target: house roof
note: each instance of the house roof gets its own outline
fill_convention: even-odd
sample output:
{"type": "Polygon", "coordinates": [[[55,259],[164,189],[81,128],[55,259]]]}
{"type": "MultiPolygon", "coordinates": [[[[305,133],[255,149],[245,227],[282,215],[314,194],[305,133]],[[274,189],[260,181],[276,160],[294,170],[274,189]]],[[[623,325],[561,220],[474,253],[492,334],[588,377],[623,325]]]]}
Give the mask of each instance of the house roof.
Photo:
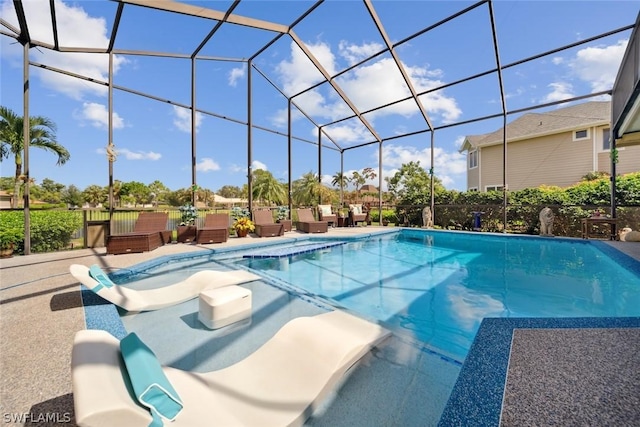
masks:
{"type": "Polygon", "coordinates": [[[365,184],[360,188],[359,192],[377,192],[378,190],[376,186],[369,184],[365,184]]]}
{"type": "MultiPolygon", "coordinates": [[[[507,142],[513,142],[519,140],[560,133],[591,126],[605,125],[611,122],[611,101],[593,101],[541,113],[526,113],[506,126],[507,142]]],[[[501,144],[503,139],[503,127],[493,132],[482,135],[471,135],[466,137],[460,151],[468,150],[473,148],[501,144]]]]}

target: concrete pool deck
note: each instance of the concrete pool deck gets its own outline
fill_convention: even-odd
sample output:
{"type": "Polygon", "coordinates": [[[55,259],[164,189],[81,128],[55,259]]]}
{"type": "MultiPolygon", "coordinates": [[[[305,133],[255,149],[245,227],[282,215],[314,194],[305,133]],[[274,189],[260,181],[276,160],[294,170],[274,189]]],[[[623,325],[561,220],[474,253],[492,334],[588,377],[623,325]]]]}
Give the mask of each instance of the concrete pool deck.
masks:
{"type": "MultiPolygon", "coordinates": [[[[91,264],[96,263],[109,270],[127,267],[162,256],[266,241],[272,242],[298,235],[296,231],[283,236],[266,239],[253,238],[243,239],[230,238],[227,243],[211,245],[176,244],[167,245],[150,252],[125,255],[106,255],[103,248],[21,256],[0,260],[0,335],[3,345],[0,354],[0,368],[2,387],[0,398],[3,425],[73,425],[73,402],[70,371],[71,346],[75,332],[85,328],[84,310],[81,301],[80,286],[69,273],[69,266],[74,263],[91,264]]],[[[352,228],[336,228],[329,231],[330,236],[353,236],[388,230],[384,227],[356,227],[352,228]]],[[[620,242],[606,242],[636,259],[640,261],[640,244],[620,242]]]]}

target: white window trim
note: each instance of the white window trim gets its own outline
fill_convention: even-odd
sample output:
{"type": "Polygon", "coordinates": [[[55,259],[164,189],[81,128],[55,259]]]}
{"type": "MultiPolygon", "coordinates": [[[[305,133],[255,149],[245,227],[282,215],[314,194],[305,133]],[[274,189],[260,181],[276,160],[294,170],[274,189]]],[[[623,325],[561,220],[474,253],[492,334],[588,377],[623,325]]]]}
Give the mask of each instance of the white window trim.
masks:
{"type": "Polygon", "coordinates": [[[499,185],[485,185],[485,192],[490,191],[502,191],[504,186],[501,184],[499,185]],[[488,190],[491,186],[492,190],[488,190]]]}
{"type": "Polygon", "coordinates": [[[611,129],[609,128],[602,128],[599,133],[600,133],[600,137],[598,138],[600,142],[598,146],[597,144],[598,152],[610,152],[611,148],[611,140],[609,143],[610,145],[608,149],[603,148],[604,138],[604,131],[605,129],[609,129],[610,137],[611,135],[611,129]]]}
{"type": "Polygon", "coordinates": [[[469,170],[478,168],[479,166],[479,151],[476,147],[476,149],[472,150],[469,151],[469,159],[468,166],[469,170]],[[475,166],[470,166],[470,160],[473,153],[475,153],[475,166]]]}
{"type": "Polygon", "coordinates": [[[573,142],[574,141],[584,141],[590,139],[590,133],[591,135],[590,128],[585,128],[587,129],[582,129],[574,130],[572,133],[573,142]],[[576,137],[577,132],[581,132],[579,131],[586,131],[586,136],[584,137],[579,137],[581,138],[576,137]]]}

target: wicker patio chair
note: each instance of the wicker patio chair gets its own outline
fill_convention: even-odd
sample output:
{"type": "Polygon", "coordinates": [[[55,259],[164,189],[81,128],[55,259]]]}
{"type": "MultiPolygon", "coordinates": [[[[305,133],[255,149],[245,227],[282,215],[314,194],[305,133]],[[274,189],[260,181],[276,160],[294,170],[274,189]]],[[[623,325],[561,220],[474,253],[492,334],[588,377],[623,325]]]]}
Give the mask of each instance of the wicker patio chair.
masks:
{"type": "Polygon", "coordinates": [[[171,241],[172,231],[167,229],[168,213],[156,212],[141,212],[136,220],[133,232],[109,236],[107,243],[107,254],[119,254],[139,252],[151,251],[171,241]]]}
{"type": "Polygon", "coordinates": [[[326,233],[328,230],[328,225],[327,221],[316,221],[312,211],[309,207],[304,209],[296,209],[298,220],[296,223],[296,229],[303,232],[308,233],[326,233]]]}
{"type": "Polygon", "coordinates": [[[258,210],[253,210],[253,219],[255,226],[255,233],[260,237],[267,237],[282,236],[284,233],[284,225],[280,223],[275,223],[271,211],[267,209],[262,209],[258,210]]]}
{"type": "Polygon", "coordinates": [[[229,234],[229,214],[221,213],[216,213],[212,214],[207,214],[205,220],[203,228],[198,229],[196,241],[198,244],[219,243],[226,242],[229,234]]]}
{"type": "Polygon", "coordinates": [[[367,213],[363,211],[363,207],[360,203],[356,205],[349,205],[349,226],[356,226],[358,222],[362,222],[367,223],[367,213]]]}
{"type": "Polygon", "coordinates": [[[334,213],[332,211],[331,205],[318,205],[318,217],[320,221],[326,221],[334,227],[337,225],[337,215],[334,213]]]}

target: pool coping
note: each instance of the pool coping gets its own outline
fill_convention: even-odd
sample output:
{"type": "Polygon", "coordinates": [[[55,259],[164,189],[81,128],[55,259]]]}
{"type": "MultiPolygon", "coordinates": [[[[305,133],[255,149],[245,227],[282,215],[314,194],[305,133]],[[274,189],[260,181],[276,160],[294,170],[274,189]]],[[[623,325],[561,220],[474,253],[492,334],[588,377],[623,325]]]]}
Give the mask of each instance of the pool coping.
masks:
{"type": "Polygon", "coordinates": [[[640,328],[640,317],[583,317],[579,318],[485,318],[482,322],[440,419],[438,426],[500,426],[503,400],[509,363],[513,334],[516,329],[537,329],[626,328],[640,328]]]}

